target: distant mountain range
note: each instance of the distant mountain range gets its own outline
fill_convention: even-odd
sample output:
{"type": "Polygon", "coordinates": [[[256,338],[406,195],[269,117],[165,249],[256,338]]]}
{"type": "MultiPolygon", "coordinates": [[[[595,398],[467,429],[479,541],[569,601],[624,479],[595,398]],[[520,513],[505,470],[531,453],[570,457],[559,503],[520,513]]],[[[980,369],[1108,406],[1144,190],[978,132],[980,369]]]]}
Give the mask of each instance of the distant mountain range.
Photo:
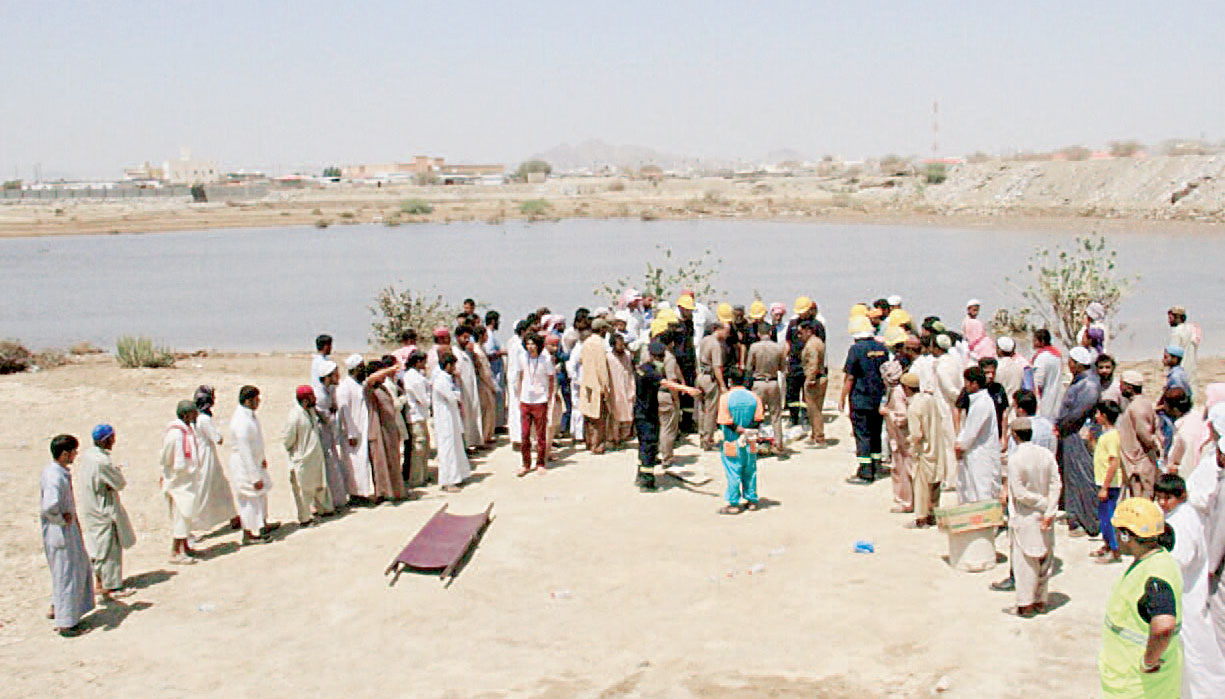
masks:
{"type": "Polygon", "coordinates": [[[761,159],[709,158],[662,152],[648,147],[629,145],[612,145],[598,139],[590,139],[574,145],[564,143],[531,157],[549,162],[556,171],[570,171],[584,169],[598,171],[607,168],[620,168],[637,169],[647,165],[654,165],[666,170],[707,169],[731,168],[762,164],[771,165],[790,160],[804,161],[804,157],[795,150],[787,148],[772,151],[761,159]]]}

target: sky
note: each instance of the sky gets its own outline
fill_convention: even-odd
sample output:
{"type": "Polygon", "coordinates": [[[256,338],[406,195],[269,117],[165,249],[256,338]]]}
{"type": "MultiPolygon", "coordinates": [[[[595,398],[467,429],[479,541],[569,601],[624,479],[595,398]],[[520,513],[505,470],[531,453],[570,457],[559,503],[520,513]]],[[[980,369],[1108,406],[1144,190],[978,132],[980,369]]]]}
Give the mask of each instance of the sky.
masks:
{"type": "Polygon", "coordinates": [[[785,147],[812,158],[828,153],[846,158],[931,153],[932,102],[939,100],[940,155],[1033,150],[1134,138],[1149,144],[1173,137],[1225,139],[1225,13],[1211,3],[1122,1],[914,2],[737,1],[501,2],[129,1],[54,3],[4,0],[0,20],[0,177],[31,177],[37,164],[45,176],[117,178],[122,167],[176,157],[183,147],[226,168],[261,167],[277,173],[343,163],[383,162],[432,153],[453,162],[516,162],[557,145],[594,139],[698,157],[757,159],[785,147]]]}

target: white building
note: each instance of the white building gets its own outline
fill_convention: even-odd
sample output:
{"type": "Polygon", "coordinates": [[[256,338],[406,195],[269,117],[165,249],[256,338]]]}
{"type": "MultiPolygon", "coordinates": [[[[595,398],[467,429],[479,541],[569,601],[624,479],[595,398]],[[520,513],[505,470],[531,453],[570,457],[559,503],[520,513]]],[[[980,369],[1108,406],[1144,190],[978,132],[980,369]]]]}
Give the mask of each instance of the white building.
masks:
{"type": "Polygon", "coordinates": [[[178,160],[164,161],[162,170],[164,179],[171,184],[184,184],[188,185],[214,183],[220,181],[221,177],[215,161],[196,160],[192,158],[189,149],[183,148],[178,160]]]}

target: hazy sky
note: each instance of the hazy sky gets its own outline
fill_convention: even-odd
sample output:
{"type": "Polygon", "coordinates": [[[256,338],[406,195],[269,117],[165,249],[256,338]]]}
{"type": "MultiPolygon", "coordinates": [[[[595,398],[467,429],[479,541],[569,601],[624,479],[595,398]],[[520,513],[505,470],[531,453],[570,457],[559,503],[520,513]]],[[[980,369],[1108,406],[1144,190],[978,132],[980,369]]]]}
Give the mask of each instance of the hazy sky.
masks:
{"type": "Polygon", "coordinates": [[[6,0],[0,10],[0,176],[30,176],[37,162],[45,173],[117,177],[122,166],[173,157],[183,145],[226,166],[295,167],[399,159],[418,153],[440,154],[452,161],[515,161],[558,144],[594,138],[690,155],[757,158],[778,147],[850,157],[929,152],[932,100],[939,99],[942,152],[1054,147],[1132,137],[1151,142],[1174,136],[1225,139],[1225,13],[1213,2],[986,2],[671,1],[563,2],[226,2],[18,2],[6,0]]]}

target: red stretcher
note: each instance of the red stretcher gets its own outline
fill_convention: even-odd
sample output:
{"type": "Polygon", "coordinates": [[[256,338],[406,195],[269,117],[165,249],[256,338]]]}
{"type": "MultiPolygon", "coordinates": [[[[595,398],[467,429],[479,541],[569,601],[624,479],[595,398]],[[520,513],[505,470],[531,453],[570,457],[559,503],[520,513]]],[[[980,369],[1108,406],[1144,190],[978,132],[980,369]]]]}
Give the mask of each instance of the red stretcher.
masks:
{"type": "Polygon", "coordinates": [[[454,579],[458,567],[477,542],[491,521],[492,501],[484,512],[474,515],[454,515],[446,512],[448,505],[444,504],[393,560],[386,570],[384,576],[395,573],[388,586],[394,585],[401,573],[407,570],[422,572],[441,571],[440,580],[447,584],[454,579]]]}

